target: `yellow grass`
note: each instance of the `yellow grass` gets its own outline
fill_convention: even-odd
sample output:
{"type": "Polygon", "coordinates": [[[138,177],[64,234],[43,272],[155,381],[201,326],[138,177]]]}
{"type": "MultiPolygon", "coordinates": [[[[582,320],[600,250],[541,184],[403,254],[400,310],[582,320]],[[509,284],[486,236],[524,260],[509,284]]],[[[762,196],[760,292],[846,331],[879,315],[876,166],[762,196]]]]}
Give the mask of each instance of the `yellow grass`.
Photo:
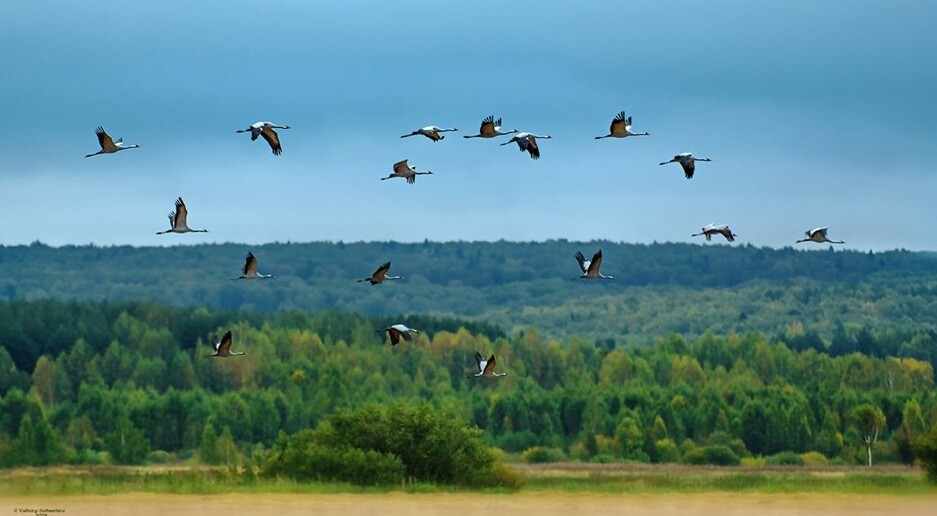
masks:
{"type": "Polygon", "coordinates": [[[263,516],[315,515],[319,516],[398,515],[430,516],[439,515],[479,515],[506,514],[512,516],[534,516],[561,515],[568,516],[646,514],[691,516],[704,514],[778,516],[801,514],[911,516],[936,514],[937,498],[930,495],[911,496],[818,494],[742,494],[720,493],[643,495],[573,493],[520,493],[508,495],[459,493],[412,494],[396,492],[385,494],[265,494],[171,495],[148,493],[136,494],[36,497],[14,497],[0,500],[0,515],[25,514],[60,514],[68,516],[89,516],[133,514],[154,515],[263,516]]]}

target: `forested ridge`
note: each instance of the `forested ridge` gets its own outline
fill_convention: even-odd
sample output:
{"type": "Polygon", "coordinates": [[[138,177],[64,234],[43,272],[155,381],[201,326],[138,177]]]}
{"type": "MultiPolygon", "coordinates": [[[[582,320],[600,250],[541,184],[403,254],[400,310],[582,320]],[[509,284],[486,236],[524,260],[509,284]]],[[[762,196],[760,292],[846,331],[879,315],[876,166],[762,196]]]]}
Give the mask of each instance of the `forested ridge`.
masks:
{"type": "Polygon", "coordinates": [[[376,317],[333,312],[245,312],[206,308],[190,309],[150,303],[86,303],[45,300],[0,302],[0,458],[4,465],[107,462],[131,464],[192,458],[207,464],[236,464],[285,445],[282,436],[311,428],[337,411],[376,405],[429,403],[441,413],[480,428],[486,443],[533,460],[575,459],[736,464],[743,457],[764,457],[776,461],[817,460],[853,463],[866,461],[865,437],[875,423],[874,460],[911,461],[910,443],[933,427],[937,412],[932,364],[911,352],[937,348],[937,333],[929,331],[898,333],[867,330],[843,335],[842,350],[822,342],[817,350],[797,330],[777,339],[757,333],[703,336],[689,340],[674,333],[645,346],[617,346],[609,341],[590,342],[577,337],[550,340],[532,330],[506,335],[494,326],[429,316],[376,317]],[[391,322],[403,322],[422,331],[414,341],[392,347],[377,330],[391,322]],[[495,379],[468,378],[475,372],[472,354],[495,354],[506,377],[495,379]],[[228,328],[235,335],[233,349],[247,354],[226,359],[206,358],[212,343],[228,328]],[[878,350],[880,357],[854,351],[860,341],[878,350]]]}
{"type": "Polygon", "coordinates": [[[144,248],[80,246],[49,247],[38,243],[28,246],[0,247],[0,265],[6,273],[0,280],[0,299],[42,299],[110,301],[151,300],[186,307],[210,307],[257,312],[337,310],[365,314],[428,313],[490,322],[511,333],[533,326],[549,337],[578,336],[589,339],[609,339],[621,343],[649,343],[674,331],[691,338],[710,331],[720,334],[756,331],[775,336],[799,328],[829,342],[839,333],[856,333],[860,328],[901,331],[937,329],[937,253],[894,251],[880,253],[840,251],[815,247],[810,251],[720,245],[664,244],[640,245],[604,241],[580,242],[553,240],[544,242],[288,243],[251,246],[228,244],[144,248]],[[588,255],[601,247],[604,255],[603,271],[617,278],[612,281],[568,281],[580,274],[572,254],[579,250],[588,255]],[[258,256],[261,271],[278,275],[275,280],[249,283],[228,281],[239,274],[247,250],[258,256]],[[404,279],[375,287],[355,282],[389,259],[393,264],[391,271],[404,279]]]}

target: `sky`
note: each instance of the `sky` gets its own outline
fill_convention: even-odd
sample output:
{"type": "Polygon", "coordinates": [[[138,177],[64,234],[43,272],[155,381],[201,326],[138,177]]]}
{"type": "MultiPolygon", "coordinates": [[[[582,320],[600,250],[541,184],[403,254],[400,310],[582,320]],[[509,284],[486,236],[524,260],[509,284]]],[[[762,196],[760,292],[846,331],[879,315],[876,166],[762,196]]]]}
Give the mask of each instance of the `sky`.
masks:
{"type": "Polygon", "coordinates": [[[689,236],[707,223],[729,223],[741,244],[776,247],[792,245],[808,228],[830,226],[829,236],[856,250],[937,250],[937,37],[937,1],[490,2],[248,2],[230,0],[189,2],[0,2],[0,184],[6,216],[0,226],[0,245],[173,245],[217,242],[402,241],[597,239],[635,243],[704,241],[689,236]],[[540,141],[541,159],[534,161],[501,139],[466,139],[487,115],[503,118],[503,127],[554,136],[540,141]],[[262,119],[293,127],[279,132],[284,154],[274,157],[265,143],[234,132],[262,119]],[[190,226],[210,233],[155,235],[169,226],[166,215],[179,195],[187,202],[190,226]],[[99,148],[93,130],[98,126],[142,148],[85,159],[99,148]],[[620,109],[633,117],[633,129],[651,136],[596,140],[620,109]],[[686,181],[678,164],[657,166],[681,151],[712,159],[686,181]],[[411,186],[401,179],[381,181],[404,158],[419,170],[433,170],[411,186]],[[399,136],[430,124],[460,129],[441,142],[399,136]]]}

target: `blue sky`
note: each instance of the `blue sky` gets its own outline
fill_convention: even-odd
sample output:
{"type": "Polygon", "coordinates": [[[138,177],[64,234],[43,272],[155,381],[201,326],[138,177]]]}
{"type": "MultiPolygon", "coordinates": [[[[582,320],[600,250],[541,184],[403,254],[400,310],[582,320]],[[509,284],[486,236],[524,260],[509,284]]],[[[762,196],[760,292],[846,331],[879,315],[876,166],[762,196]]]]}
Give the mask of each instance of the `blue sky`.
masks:
{"type": "Polygon", "coordinates": [[[7,216],[0,228],[0,244],[168,245],[205,242],[494,240],[601,239],[629,242],[693,241],[689,235],[710,222],[730,224],[742,243],[778,247],[792,244],[806,229],[824,225],[850,249],[937,249],[937,72],[936,3],[928,1],[876,2],[597,2],[584,6],[503,2],[193,2],[105,3],[7,2],[0,4],[0,161],[0,184],[7,216]],[[505,127],[551,135],[536,162],[499,140],[465,139],[489,113],[503,118],[505,127]],[[234,132],[262,119],[294,127],[280,132],[284,153],[275,158],[264,143],[234,132]],[[158,236],[178,195],[188,204],[190,225],[211,233],[158,236]],[[98,124],[141,149],[84,159],[98,148],[93,131],[98,124]],[[651,132],[651,137],[596,140],[622,108],[634,118],[634,130],[651,132]],[[401,180],[379,181],[404,157],[420,170],[434,170],[411,187],[401,180]],[[678,165],[656,165],[685,150],[715,161],[698,165],[695,179],[685,180],[678,165]],[[429,123],[460,128],[442,142],[398,137],[429,123]]]}

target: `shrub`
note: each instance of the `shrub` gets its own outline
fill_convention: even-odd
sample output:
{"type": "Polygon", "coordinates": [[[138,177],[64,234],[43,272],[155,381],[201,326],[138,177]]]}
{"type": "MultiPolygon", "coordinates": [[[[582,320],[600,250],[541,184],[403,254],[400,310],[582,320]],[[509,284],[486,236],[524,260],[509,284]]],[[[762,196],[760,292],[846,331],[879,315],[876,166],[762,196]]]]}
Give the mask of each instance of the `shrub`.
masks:
{"type": "Polygon", "coordinates": [[[514,490],[519,489],[523,484],[523,478],[516,470],[504,464],[496,463],[493,468],[491,475],[491,484],[497,486],[514,490]]]}
{"type": "Polygon", "coordinates": [[[766,464],[771,466],[786,465],[804,465],[805,461],[799,454],[791,451],[785,451],[766,457],[766,464]]]}
{"type": "Polygon", "coordinates": [[[589,461],[593,463],[606,464],[616,462],[617,459],[612,455],[605,453],[601,453],[594,456],[589,461]]]}
{"type": "Polygon", "coordinates": [[[925,472],[927,479],[932,483],[937,484],[937,425],[928,434],[918,437],[914,442],[913,450],[918,460],[925,472]]]}
{"type": "Polygon", "coordinates": [[[313,430],[304,430],[290,437],[281,436],[259,466],[263,476],[283,476],[300,480],[339,480],[364,485],[395,483],[405,478],[412,481],[473,486],[491,486],[502,480],[513,483],[505,472],[495,475],[495,459],[493,453],[483,446],[478,429],[466,427],[456,418],[436,410],[432,405],[425,403],[416,407],[398,404],[387,407],[372,405],[353,411],[341,410],[329,416],[313,430]]]}
{"type": "Polygon", "coordinates": [[[677,462],[679,459],[679,455],[677,447],[674,441],[670,437],[655,441],[654,445],[656,450],[657,462],[677,462]]]}
{"type": "Polygon", "coordinates": [[[176,459],[174,454],[167,452],[163,450],[155,450],[148,453],[146,460],[147,463],[154,464],[168,464],[174,462],[176,459]]]}
{"type": "Polygon", "coordinates": [[[566,454],[560,449],[535,446],[524,451],[522,455],[525,461],[529,463],[540,463],[561,462],[567,460],[566,454]]]}
{"type": "Polygon", "coordinates": [[[705,465],[739,466],[740,462],[739,457],[728,447],[724,445],[716,445],[712,446],[708,446],[691,450],[683,455],[683,462],[688,464],[705,465]]]}
{"type": "Polygon", "coordinates": [[[823,454],[815,451],[800,454],[804,464],[808,466],[813,466],[826,465],[830,462],[823,454]]]}

